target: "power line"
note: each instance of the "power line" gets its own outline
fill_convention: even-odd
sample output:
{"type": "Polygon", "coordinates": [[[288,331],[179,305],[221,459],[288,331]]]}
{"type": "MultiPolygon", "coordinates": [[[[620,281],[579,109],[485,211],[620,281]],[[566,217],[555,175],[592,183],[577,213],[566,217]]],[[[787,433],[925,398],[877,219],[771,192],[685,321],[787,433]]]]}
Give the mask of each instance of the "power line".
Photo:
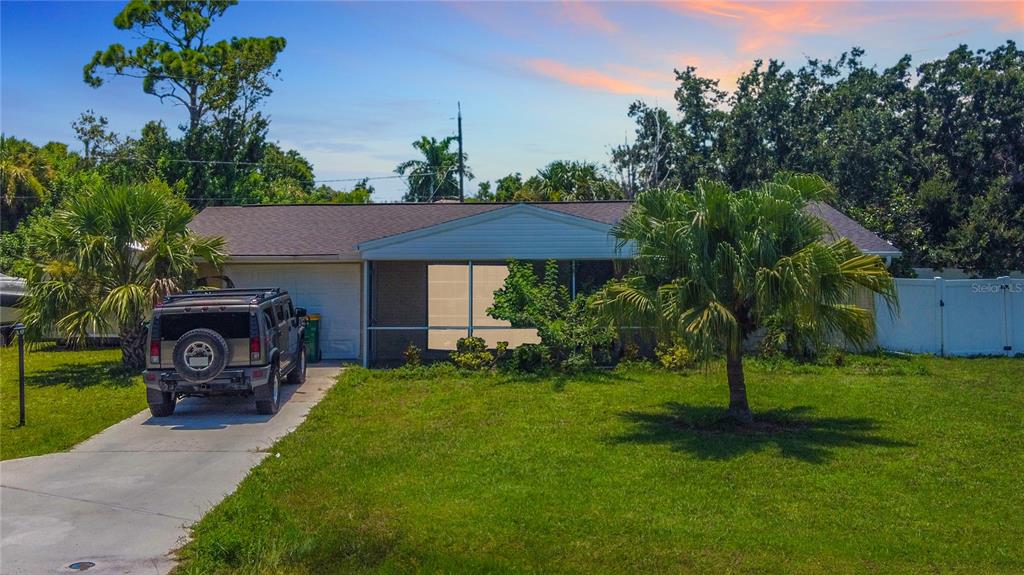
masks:
{"type": "MultiPolygon", "coordinates": [[[[225,160],[213,160],[170,158],[150,158],[135,156],[97,156],[103,161],[126,161],[149,162],[155,163],[160,162],[220,165],[243,165],[267,167],[290,167],[290,164],[270,164],[262,162],[225,160]]],[[[365,180],[387,180],[391,179],[431,177],[436,174],[425,174],[394,175],[323,179],[314,179],[314,183],[351,182],[357,182],[365,180]]]]}
{"type": "MultiPolygon", "coordinates": [[[[402,175],[378,176],[372,177],[327,179],[321,180],[314,180],[315,183],[354,182],[371,181],[406,178],[430,178],[439,176],[435,171],[431,173],[402,175]]],[[[429,198],[432,201],[436,193],[445,181],[447,177],[456,167],[450,165],[441,175],[437,180],[431,191],[429,198]]],[[[182,199],[187,200],[205,201],[214,200],[235,200],[239,198],[232,196],[192,196],[194,197],[181,196],[182,199]]],[[[39,196],[31,195],[14,195],[6,197],[14,199],[39,199],[39,196]]],[[[256,201],[255,205],[264,205],[256,201]]]]}
{"type": "MultiPolygon", "coordinates": [[[[435,194],[451,172],[454,166],[449,166],[448,168],[440,178],[438,178],[428,198],[427,202],[433,202],[435,194]]],[[[426,175],[437,175],[435,174],[423,174],[426,175]]],[[[460,197],[460,202],[462,201],[460,197]]]]}

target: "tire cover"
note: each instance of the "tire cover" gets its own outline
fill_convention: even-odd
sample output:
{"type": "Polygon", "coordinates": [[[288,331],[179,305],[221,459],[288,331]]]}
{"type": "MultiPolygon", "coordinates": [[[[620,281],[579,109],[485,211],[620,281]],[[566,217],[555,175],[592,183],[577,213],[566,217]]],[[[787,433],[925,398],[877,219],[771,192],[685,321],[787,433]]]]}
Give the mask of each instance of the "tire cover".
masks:
{"type": "Polygon", "coordinates": [[[224,370],[228,363],[230,351],[227,341],[216,331],[206,328],[198,328],[185,333],[177,340],[172,354],[173,364],[179,375],[184,379],[192,383],[203,383],[213,380],[224,370]]]}

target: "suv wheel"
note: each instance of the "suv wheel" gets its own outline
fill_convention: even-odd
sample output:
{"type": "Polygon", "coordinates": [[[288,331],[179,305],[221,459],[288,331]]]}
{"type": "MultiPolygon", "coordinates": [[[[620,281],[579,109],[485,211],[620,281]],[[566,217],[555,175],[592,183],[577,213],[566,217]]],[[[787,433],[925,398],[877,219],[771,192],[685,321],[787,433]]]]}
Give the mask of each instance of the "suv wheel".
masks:
{"type": "Polygon", "coordinates": [[[187,332],[178,339],[174,347],[172,358],[175,369],[182,378],[191,383],[203,383],[213,380],[226,368],[230,355],[230,347],[222,335],[212,329],[204,328],[198,328],[187,332]]]}
{"type": "Polygon", "coordinates": [[[279,403],[281,382],[280,373],[276,364],[271,369],[270,375],[268,379],[268,383],[270,396],[269,398],[256,401],[256,408],[258,413],[262,415],[273,415],[278,411],[279,403]]]}
{"type": "Polygon", "coordinates": [[[288,383],[292,385],[299,385],[305,382],[306,376],[306,351],[305,346],[301,346],[298,360],[295,366],[289,374],[288,379],[288,383]]]}
{"type": "Polygon", "coordinates": [[[175,392],[162,392],[158,390],[151,389],[147,389],[147,400],[151,413],[153,417],[167,417],[173,415],[176,406],[177,396],[175,392]]]}

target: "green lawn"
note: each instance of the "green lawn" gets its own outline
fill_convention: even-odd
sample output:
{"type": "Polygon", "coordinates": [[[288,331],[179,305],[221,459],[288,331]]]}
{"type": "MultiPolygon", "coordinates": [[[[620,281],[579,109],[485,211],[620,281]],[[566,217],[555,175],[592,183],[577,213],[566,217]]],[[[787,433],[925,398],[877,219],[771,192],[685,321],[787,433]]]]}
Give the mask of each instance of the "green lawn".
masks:
{"type": "Polygon", "coordinates": [[[739,432],[722,422],[726,392],[722,367],[681,376],[637,367],[571,378],[519,378],[460,374],[451,370],[393,371],[350,369],[299,429],[282,440],[234,493],[194,527],[194,540],[182,550],[181,573],[340,573],[469,572],[488,573],[1019,573],[1024,572],[1024,360],[851,357],[844,368],[748,363],[748,386],[760,422],[758,430],[739,432]]]}
{"type": "Polygon", "coordinates": [[[0,459],[16,458],[65,450],[109,426],[146,408],[145,392],[140,376],[126,372],[120,368],[120,351],[116,349],[77,351],[56,351],[52,348],[26,349],[26,426],[18,428],[18,358],[16,345],[0,349],[0,459]]]}

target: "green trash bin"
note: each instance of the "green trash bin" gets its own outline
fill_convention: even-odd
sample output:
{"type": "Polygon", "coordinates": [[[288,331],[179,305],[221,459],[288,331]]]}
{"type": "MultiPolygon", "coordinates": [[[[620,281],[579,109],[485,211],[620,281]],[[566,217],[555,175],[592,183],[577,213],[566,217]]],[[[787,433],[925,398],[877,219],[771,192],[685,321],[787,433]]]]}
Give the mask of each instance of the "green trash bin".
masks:
{"type": "Polygon", "coordinates": [[[304,339],[307,355],[307,363],[317,363],[321,360],[320,339],[320,314],[309,314],[306,319],[306,323],[304,335],[304,339]]]}

